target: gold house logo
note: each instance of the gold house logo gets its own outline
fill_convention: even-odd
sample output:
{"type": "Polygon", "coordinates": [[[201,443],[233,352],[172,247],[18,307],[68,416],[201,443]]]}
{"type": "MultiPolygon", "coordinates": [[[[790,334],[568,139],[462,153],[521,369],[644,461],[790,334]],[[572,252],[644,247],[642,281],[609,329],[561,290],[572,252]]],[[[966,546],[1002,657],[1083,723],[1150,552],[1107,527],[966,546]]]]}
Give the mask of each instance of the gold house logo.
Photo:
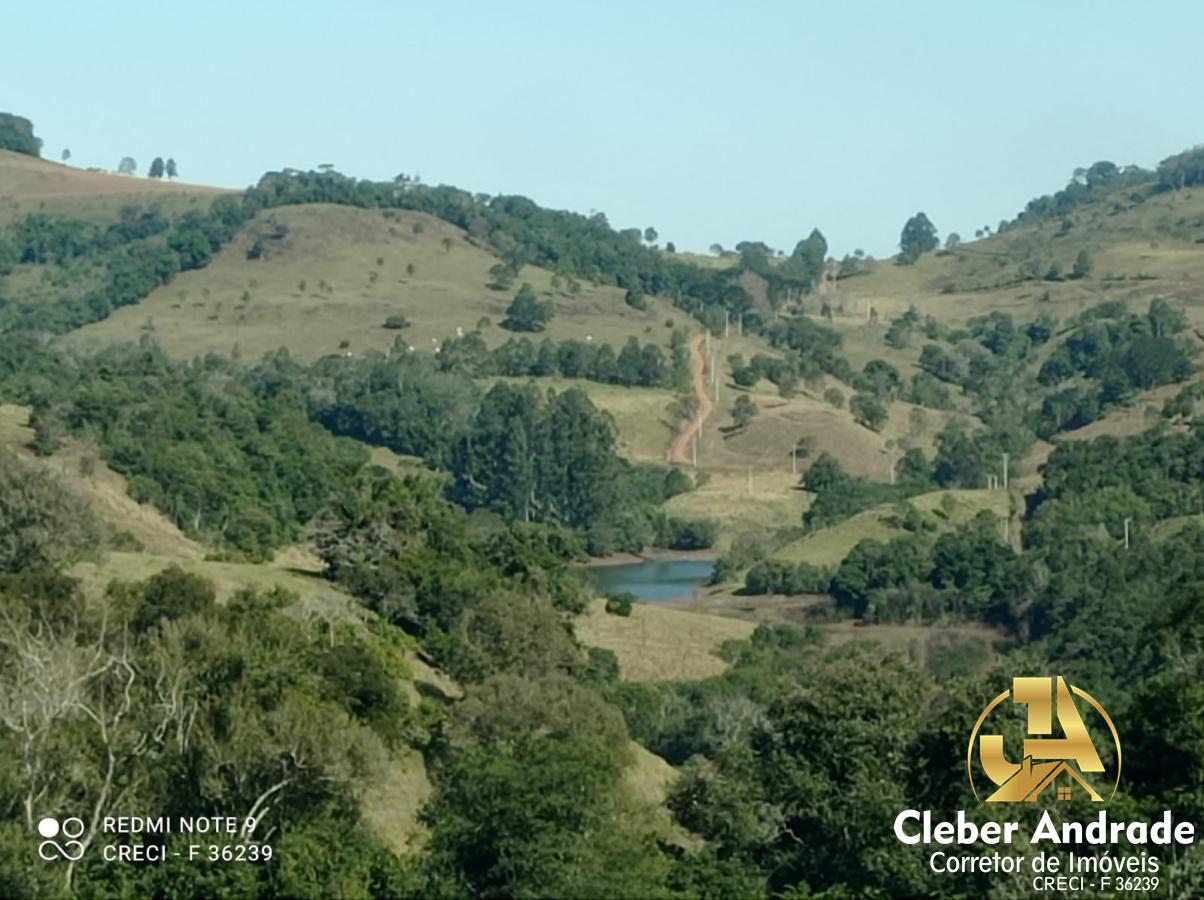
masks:
{"type": "Polygon", "coordinates": [[[1038,802],[1052,788],[1058,800],[1069,800],[1080,790],[1096,803],[1110,800],[1118,786],[1122,759],[1119,739],[1111,718],[1099,702],[1084,690],[1067,684],[1063,677],[1015,677],[1011,690],[1002,692],[989,703],[974,725],[967,750],[966,764],[971,786],[976,798],[981,800],[973,763],[976,749],[981,772],[997,788],[985,798],[986,802],[1038,802]],[[1009,698],[1026,709],[1026,732],[1021,759],[1016,763],[1008,758],[1001,733],[979,733],[990,715],[1009,698]],[[1115,749],[1114,759],[1106,766],[1092,740],[1077,701],[1095,714],[1107,728],[1115,749]],[[1061,736],[1054,736],[1055,719],[1061,736]]]}

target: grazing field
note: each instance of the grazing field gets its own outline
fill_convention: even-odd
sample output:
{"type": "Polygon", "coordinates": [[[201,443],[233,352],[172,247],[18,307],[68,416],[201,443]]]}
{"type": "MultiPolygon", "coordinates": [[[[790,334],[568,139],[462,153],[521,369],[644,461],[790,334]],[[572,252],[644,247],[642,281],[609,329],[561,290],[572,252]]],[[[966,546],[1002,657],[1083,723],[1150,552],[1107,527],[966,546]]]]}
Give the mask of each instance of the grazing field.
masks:
{"type": "Polygon", "coordinates": [[[618,657],[621,677],[630,681],[665,681],[703,678],[723,672],[728,665],[715,653],[725,641],[746,638],[753,632],[754,624],[740,620],[665,607],[650,603],[636,603],[628,617],[605,613],[604,601],[596,599],[576,623],[577,637],[586,645],[609,649],[618,657]]]}
{"type": "Polygon", "coordinates": [[[718,549],[725,549],[735,537],[745,533],[771,533],[781,528],[801,526],[802,516],[810,501],[811,495],[797,488],[798,478],[787,473],[753,469],[750,492],[748,472],[716,471],[707,473],[697,490],[671,498],[664,507],[669,514],[686,518],[709,518],[716,522],[720,529],[718,549]]]}
{"type": "Polygon", "coordinates": [[[898,266],[890,259],[870,261],[867,273],[839,280],[831,293],[805,301],[816,314],[823,300],[832,306],[835,324],[847,332],[865,325],[868,310],[876,311],[880,324],[903,313],[910,306],[951,325],[963,325],[969,318],[994,311],[1009,313],[1020,322],[1047,313],[1064,320],[1105,299],[1125,299],[1134,308],[1144,308],[1150,298],[1160,296],[1185,305],[1192,324],[1204,323],[1204,258],[1199,242],[1204,236],[1204,191],[1187,190],[1156,194],[1135,205],[1125,194],[1076,209],[1063,220],[1047,219],[1021,222],[1010,230],[978,240],[967,240],[951,252],[925,254],[912,266],[898,266]],[[1042,260],[1041,274],[1054,262],[1068,275],[1079,250],[1086,250],[1092,258],[1091,272],[1083,279],[1047,280],[1041,277],[1019,280],[1017,264],[1027,259],[1042,260]]]}
{"type": "MultiPolygon", "coordinates": [[[[889,404],[889,420],[876,432],[858,423],[846,405],[854,390],[828,375],[799,387],[793,397],[783,397],[773,383],[763,380],[749,389],[735,386],[728,358],[736,353],[747,360],[759,352],[782,358],[788,351],[773,350],[762,338],[750,335],[725,337],[712,339],[705,380],[709,397],[719,396],[716,408],[705,424],[698,443],[698,464],[708,471],[746,470],[751,465],[756,473],[792,473],[792,450],[797,444],[801,449],[797,467],[799,474],[823,452],[835,457],[849,473],[884,481],[889,479],[891,461],[899,458],[908,447],[920,447],[931,459],[936,437],[954,413],[928,409],[900,401],[889,404]],[[745,429],[734,428],[733,406],[740,395],[748,395],[758,409],[745,429]],[[831,388],[843,396],[839,406],[833,405],[823,396],[831,388]]],[[[866,358],[884,358],[898,365],[906,377],[911,365],[891,356],[879,339],[878,350],[866,353],[866,358]]]]}
{"type": "Polygon", "coordinates": [[[564,284],[554,288],[549,271],[527,265],[509,290],[488,288],[497,258],[468,239],[462,230],[424,213],[315,204],[279,208],[261,213],[203,269],[184,273],[140,302],[68,336],[69,344],[88,348],[150,336],[171,354],[187,358],[209,352],[237,353],[251,360],[284,346],[297,358],[308,360],[335,353],[388,352],[396,341],[419,352],[434,351],[443,340],[478,328],[491,346],[518,335],[499,326],[518,286],[528,281],[556,312],[544,333],[525,335],[533,340],[577,338],[620,345],[630,337],[667,345],[673,326],[689,327],[689,319],[665,301],[653,299],[643,311],[627,306],[621,289],[583,284],[575,297],[564,284]],[[404,316],[410,326],[396,331],[383,326],[389,316],[404,316]],[[257,239],[264,249],[258,260],[247,256],[257,239]]]}

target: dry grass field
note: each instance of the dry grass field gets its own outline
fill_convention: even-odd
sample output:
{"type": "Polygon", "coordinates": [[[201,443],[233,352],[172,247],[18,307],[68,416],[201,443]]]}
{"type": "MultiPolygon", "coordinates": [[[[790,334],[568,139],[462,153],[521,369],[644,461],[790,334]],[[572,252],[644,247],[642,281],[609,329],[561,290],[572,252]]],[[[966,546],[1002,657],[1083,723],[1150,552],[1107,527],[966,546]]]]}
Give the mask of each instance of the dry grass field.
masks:
{"type": "Polygon", "coordinates": [[[412,748],[404,747],[394,752],[388,764],[378,773],[374,782],[364,792],[361,802],[361,810],[368,828],[398,855],[413,852],[422,847],[427,837],[426,827],[419,820],[422,807],[431,796],[433,789],[422,755],[412,748]]]}
{"type": "Polygon", "coordinates": [[[604,600],[596,600],[576,622],[576,634],[583,644],[612,650],[618,658],[621,676],[628,681],[661,681],[705,678],[723,672],[728,665],[715,654],[725,641],[747,638],[755,628],[752,623],[731,618],[675,609],[651,603],[634,603],[631,615],[626,617],[606,613],[604,600]]]}
{"type": "Polygon", "coordinates": [[[180,212],[205,203],[225,190],[186,183],[89,171],[0,149],[0,227],[31,213],[61,214],[96,221],[112,220],[123,206],[160,204],[166,211],[180,212]]]}
{"type": "Polygon", "coordinates": [[[735,536],[751,532],[768,534],[780,528],[801,525],[802,516],[810,501],[811,495],[797,488],[798,478],[787,472],[767,471],[753,468],[751,485],[747,471],[707,471],[701,485],[694,491],[674,497],[665,504],[666,513],[684,518],[710,518],[721,528],[718,549],[725,550],[735,536]]]}

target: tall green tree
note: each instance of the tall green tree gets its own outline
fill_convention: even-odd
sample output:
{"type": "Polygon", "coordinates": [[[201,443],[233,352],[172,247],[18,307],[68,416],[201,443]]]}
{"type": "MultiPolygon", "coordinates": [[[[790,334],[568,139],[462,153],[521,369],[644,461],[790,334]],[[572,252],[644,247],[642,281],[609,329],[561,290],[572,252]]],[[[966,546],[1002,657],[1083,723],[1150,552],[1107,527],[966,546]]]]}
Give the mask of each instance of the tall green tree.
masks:
{"type": "Polygon", "coordinates": [[[551,304],[539,300],[530,284],[524,283],[514,297],[506,312],[506,318],[501,322],[502,327],[513,331],[532,332],[541,332],[554,314],[551,304]]]}
{"type": "Polygon", "coordinates": [[[939,245],[936,228],[925,213],[921,211],[912,216],[905,224],[900,237],[900,253],[897,260],[902,264],[912,264],[924,253],[936,249],[939,245]]]}
{"type": "Polygon", "coordinates": [[[740,430],[747,428],[757,413],[758,409],[756,404],[748,394],[740,394],[736,399],[731,411],[734,428],[740,430]]]}
{"type": "Polygon", "coordinates": [[[596,694],[568,678],[554,675],[536,679],[498,676],[471,690],[459,705],[434,756],[436,791],[423,816],[431,829],[430,852],[426,865],[438,894],[475,897],[646,897],[663,895],[667,863],[657,847],[654,823],[629,794],[622,775],[630,760],[623,717],[596,694]]]}

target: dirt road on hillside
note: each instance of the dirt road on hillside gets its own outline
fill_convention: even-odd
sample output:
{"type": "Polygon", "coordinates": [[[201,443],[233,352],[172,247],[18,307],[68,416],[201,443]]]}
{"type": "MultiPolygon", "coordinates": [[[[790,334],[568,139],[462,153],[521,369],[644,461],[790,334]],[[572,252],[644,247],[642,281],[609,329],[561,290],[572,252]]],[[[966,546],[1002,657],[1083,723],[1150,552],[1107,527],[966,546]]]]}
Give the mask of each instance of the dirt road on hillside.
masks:
{"type": "Polygon", "coordinates": [[[693,336],[689,344],[691,363],[692,389],[699,406],[694,417],[685,423],[671,446],[670,461],[675,463],[688,464],[692,463],[691,441],[695,433],[700,432],[703,425],[713,410],[714,405],[707,393],[704,374],[705,361],[702,349],[704,335],[700,333],[693,336]]]}

